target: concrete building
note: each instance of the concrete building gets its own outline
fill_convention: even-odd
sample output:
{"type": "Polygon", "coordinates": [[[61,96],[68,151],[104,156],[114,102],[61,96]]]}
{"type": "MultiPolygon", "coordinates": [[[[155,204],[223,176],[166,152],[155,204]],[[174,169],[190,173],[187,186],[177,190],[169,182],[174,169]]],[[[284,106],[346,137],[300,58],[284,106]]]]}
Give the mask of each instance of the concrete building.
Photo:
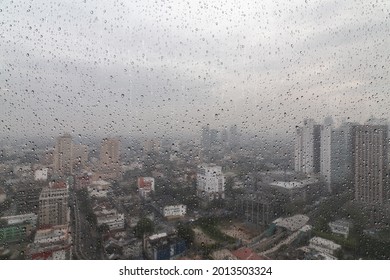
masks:
{"type": "Polygon", "coordinates": [[[69,220],[69,209],[68,202],[69,192],[67,184],[64,182],[50,182],[48,186],[42,189],[41,193],[39,197],[39,209],[38,222],[40,228],[48,226],[63,225],[68,224],[69,220]]]}
{"type": "Polygon", "coordinates": [[[296,132],[295,147],[295,171],[305,173],[307,174],[318,173],[320,172],[320,147],[321,143],[320,138],[321,130],[321,126],[316,124],[313,119],[305,119],[303,127],[298,127],[296,132]]]}
{"type": "Polygon", "coordinates": [[[238,130],[238,126],[237,125],[233,125],[230,127],[229,134],[229,144],[232,150],[233,149],[237,149],[239,147],[240,143],[240,134],[238,130]]]}
{"type": "Polygon", "coordinates": [[[96,181],[92,181],[92,183],[87,187],[88,191],[90,197],[96,197],[98,198],[107,197],[107,195],[111,190],[111,184],[108,182],[103,180],[100,180],[96,181]]]}
{"type": "Polygon", "coordinates": [[[146,139],[143,144],[143,148],[144,154],[157,153],[159,153],[161,149],[161,145],[159,140],[157,139],[146,139]]]}
{"type": "Polygon", "coordinates": [[[186,215],[187,209],[186,205],[183,204],[177,201],[170,196],[166,195],[166,196],[159,197],[155,203],[154,202],[154,206],[164,218],[171,219],[184,217],[186,215]]]}
{"type": "Polygon", "coordinates": [[[225,178],[222,172],[222,167],[214,164],[203,164],[198,166],[197,173],[197,196],[207,201],[211,201],[215,199],[225,199],[225,178]]]}
{"type": "Polygon", "coordinates": [[[74,167],[76,170],[80,170],[85,167],[88,160],[88,147],[87,145],[79,144],[73,144],[73,163],[74,167]]]}
{"type": "Polygon", "coordinates": [[[334,242],[323,238],[317,237],[313,237],[309,242],[309,248],[325,254],[328,254],[333,256],[337,250],[341,249],[341,246],[338,244],[334,243],[334,242]]]}
{"type": "Polygon", "coordinates": [[[367,125],[354,125],[352,128],[353,165],[353,171],[355,187],[355,200],[370,205],[382,205],[388,197],[388,188],[386,180],[387,166],[387,157],[388,125],[367,125]]]}
{"type": "Polygon", "coordinates": [[[5,216],[0,218],[0,220],[2,220],[6,221],[8,225],[13,225],[17,224],[26,223],[26,222],[30,224],[34,227],[36,227],[38,219],[38,216],[34,213],[27,213],[29,214],[24,214],[12,216],[5,216]]]}
{"type": "Polygon", "coordinates": [[[137,181],[137,183],[139,194],[142,198],[146,198],[149,197],[150,194],[155,191],[155,179],[152,177],[139,177],[137,181]]]}
{"type": "Polygon", "coordinates": [[[16,203],[17,213],[22,214],[34,213],[38,215],[39,213],[39,200],[43,187],[41,182],[37,182],[33,184],[27,184],[15,185],[14,192],[15,190],[16,203]]]}
{"type": "Polygon", "coordinates": [[[309,219],[309,217],[305,215],[298,214],[291,217],[287,217],[283,218],[283,217],[277,219],[272,223],[276,226],[284,228],[291,232],[295,232],[299,230],[304,227],[308,223],[309,219]]]}
{"type": "Polygon", "coordinates": [[[281,199],[286,196],[288,202],[299,201],[311,201],[316,199],[322,195],[323,184],[317,178],[313,177],[308,179],[291,181],[278,181],[270,183],[270,186],[265,186],[265,189],[269,189],[269,187],[273,189],[273,193],[279,196],[280,200],[281,199]]]}
{"type": "Polygon", "coordinates": [[[0,227],[0,244],[9,243],[14,243],[18,242],[19,243],[25,241],[32,233],[36,229],[37,223],[37,215],[33,213],[28,214],[12,216],[8,216],[2,217],[0,219],[2,225],[0,227]]]}
{"type": "Polygon", "coordinates": [[[72,257],[72,240],[70,231],[67,225],[59,225],[38,230],[35,235],[34,242],[29,245],[26,255],[27,255],[27,259],[38,260],[70,260],[72,257]]]}
{"type": "Polygon", "coordinates": [[[100,226],[104,224],[108,226],[110,231],[119,230],[123,230],[125,225],[125,218],[123,213],[119,213],[116,209],[110,207],[106,207],[106,205],[102,204],[100,205],[96,205],[93,209],[94,214],[96,215],[97,221],[97,225],[100,226]]]}
{"type": "Polygon", "coordinates": [[[99,171],[101,179],[115,179],[119,177],[121,173],[120,162],[120,141],[117,139],[111,138],[107,138],[102,141],[100,150],[99,167],[99,171]]]}
{"type": "Polygon", "coordinates": [[[48,177],[48,168],[40,168],[42,169],[35,170],[34,175],[35,182],[36,181],[46,181],[48,177]]]}
{"type": "Polygon", "coordinates": [[[28,236],[31,235],[33,228],[29,223],[19,223],[17,224],[9,224],[1,226],[0,227],[0,245],[3,245],[13,243],[18,243],[25,242],[28,236]]]}
{"type": "Polygon", "coordinates": [[[71,135],[67,134],[64,134],[64,135],[57,138],[57,141],[55,146],[54,155],[54,172],[59,175],[69,175],[73,174],[73,148],[72,139],[71,135]]]}
{"type": "Polygon", "coordinates": [[[346,239],[348,237],[351,226],[351,222],[350,222],[346,220],[335,220],[337,221],[329,222],[328,224],[330,228],[332,233],[337,234],[343,235],[346,239]]]}
{"type": "Polygon", "coordinates": [[[186,243],[185,245],[185,240],[180,238],[175,235],[168,235],[165,233],[159,233],[161,234],[156,234],[148,237],[145,242],[145,252],[148,259],[159,260],[164,260],[175,259],[179,257],[186,252],[187,248],[186,243]]]}
{"type": "Polygon", "coordinates": [[[321,130],[321,174],[327,184],[329,190],[331,190],[333,186],[339,186],[343,184],[347,184],[352,183],[352,141],[352,123],[343,123],[340,127],[336,128],[331,124],[325,123],[321,130]]]}

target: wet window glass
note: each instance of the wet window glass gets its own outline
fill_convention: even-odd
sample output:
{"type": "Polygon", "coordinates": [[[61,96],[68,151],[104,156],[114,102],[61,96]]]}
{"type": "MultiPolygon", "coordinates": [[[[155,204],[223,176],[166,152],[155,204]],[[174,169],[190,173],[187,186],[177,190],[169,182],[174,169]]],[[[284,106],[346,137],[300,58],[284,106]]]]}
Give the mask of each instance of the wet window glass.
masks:
{"type": "Polygon", "coordinates": [[[390,6],[388,1],[326,1],[308,0],[286,1],[154,1],[27,0],[17,1],[1,0],[0,8],[0,259],[121,260],[173,259],[260,260],[390,259],[389,111],[389,26],[390,6]]]}

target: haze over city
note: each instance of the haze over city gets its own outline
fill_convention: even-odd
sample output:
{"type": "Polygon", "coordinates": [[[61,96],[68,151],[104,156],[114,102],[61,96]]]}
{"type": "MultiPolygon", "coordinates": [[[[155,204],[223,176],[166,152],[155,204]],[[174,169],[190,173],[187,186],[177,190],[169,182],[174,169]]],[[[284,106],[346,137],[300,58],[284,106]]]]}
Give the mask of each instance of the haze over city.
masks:
{"type": "Polygon", "coordinates": [[[373,3],[365,1],[261,1],[246,3],[211,1],[198,2],[160,1],[107,2],[103,1],[3,1],[1,5],[1,26],[0,107],[1,131],[6,137],[55,136],[69,130],[84,136],[101,135],[199,135],[200,128],[207,123],[217,128],[236,124],[251,133],[288,135],[303,118],[312,117],[319,121],[330,114],[339,122],[344,119],[362,122],[373,114],[377,117],[389,118],[390,98],[388,94],[389,72],[387,62],[390,56],[389,41],[389,7],[386,1],[373,3]]]}

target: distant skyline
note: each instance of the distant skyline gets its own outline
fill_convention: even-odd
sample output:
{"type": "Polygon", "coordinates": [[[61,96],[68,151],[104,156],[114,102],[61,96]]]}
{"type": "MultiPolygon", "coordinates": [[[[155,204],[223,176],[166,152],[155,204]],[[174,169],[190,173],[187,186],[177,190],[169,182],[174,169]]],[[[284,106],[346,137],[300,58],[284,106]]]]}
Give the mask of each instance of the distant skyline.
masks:
{"type": "Polygon", "coordinates": [[[236,4],[232,1],[206,1],[202,2],[162,1],[107,2],[103,1],[24,1],[17,3],[5,0],[0,3],[1,26],[0,39],[0,132],[3,137],[55,137],[66,132],[85,137],[121,136],[200,135],[201,127],[207,124],[216,128],[236,124],[243,130],[266,135],[278,135],[292,137],[304,118],[313,118],[319,123],[329,114],[338,122],[344,119],[362,123],[372,116],[390,119],[389,71],[390,47],[389,3],[364,1],[262,1],[236,4]]]}

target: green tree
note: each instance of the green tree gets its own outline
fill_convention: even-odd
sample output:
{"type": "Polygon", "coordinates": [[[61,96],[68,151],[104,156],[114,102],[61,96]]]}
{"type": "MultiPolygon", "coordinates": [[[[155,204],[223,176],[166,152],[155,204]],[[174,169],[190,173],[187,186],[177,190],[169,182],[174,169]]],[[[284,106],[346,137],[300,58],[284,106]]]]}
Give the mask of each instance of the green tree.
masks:
{"type": "Polygon", "coordinates": [[[135,234],[138,238],[141,238],[145,235],[143,234],[148,234],[153,233],[154,229],[154,227],[153,222],[149,219],[145,217],[139,220],[134,230],[135,234]]]}

